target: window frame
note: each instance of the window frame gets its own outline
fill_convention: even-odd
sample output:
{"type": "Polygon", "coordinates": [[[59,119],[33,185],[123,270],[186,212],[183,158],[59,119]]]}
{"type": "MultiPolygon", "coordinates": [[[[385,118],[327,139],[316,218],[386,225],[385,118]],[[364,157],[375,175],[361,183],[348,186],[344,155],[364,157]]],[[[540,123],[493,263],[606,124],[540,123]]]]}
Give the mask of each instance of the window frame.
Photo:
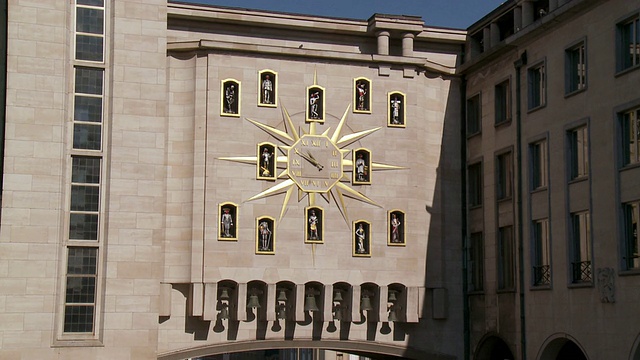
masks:
{"type": "Polygon", "coordinates": [[[635,46],[638,52],[640,49],[640,11],[636,10],[636,11],[620,19],[616,23],[615,29],[616,33],[615,44],[616,49],[615,70],[616,76],[621,75],[640,68],[640,53],[635,56],[631,62],[631,64],[626,64],[625,59],[627,55],[625,52],[627,47],[631,46],[635,46]],[[625,43],[624,32],[624,27],[630,24],[633,29],[635,23],[635,34],[632,35],[628,45],[625,43]],[[635,44],[634,42],[633,35],[635,35],[635,44]]]}
{"type": "Polygon", "coordinates": [[[513,226],[511,225],[498,227],[496,242],[496,269],[497,271],[496,288],[498,292],[510,292],[515,290],[515,248],[513,226]]]}
{"type": "Polygon", "coordinates": [[[567,97],[581,92],[586,91],[588,85],[587,60],[587,44],[586,37],[565,48],[565,97],[567,97]],[[576,57],[576,51],[577,53],[577,60],[576,57]]]}
{"type": "Polygon", "coordinates": [[[466,124],[466,129],[467,137],[471,137],[482,133],[482,96],[481,91],[471,96],[466,99],[466,112],[465,116],[466,124]],[[474,131],[470,131],[472,122],[476,128],[474,131]],[[475,109],[475,113],[469,109],[475,109]],[[476,107],[472,105],[477,103],[476,107]]]}
{"type": "Polygon", "coordinates": [[[617,113],[618,121],[620,130],[618,135],[620,156],[620,164],[621,168],[640,166],[640,105],[636,105],[631,107],[617,113]],[[631,138],[635,133],[634,140],[635,154],[632,153],[631,148],[632,143],[631,138]],[[630,128],[635,125],[635,129],[630,128]]]}
{"type": "Polygon", "coordinates": [[[531,248],[532,274],[531,279],[533,287],[550,287],[551,285],[552,274],[551,267],[551,235],[549,218],[542,218],[531,221],[531,248]]]}
{"type": "Polygon", "coordinates": [[[499,152],[495,156],[495,198],[497,202],[513,198],[514,168],[513,150],[510,148],[499,152]],[[509,163],[505,165],[503,159],[507,157],[508,155],[509,163]]]}
{"type": "Polygon", "coordinates": [[[494,125],[498,126],[510,123],[512,119],[511,94],[511,79],[510,77],[494,85],[494,125]],[[503,116],[499,116],[503,114],[504,112],[503,116]]]}
{"type": "Polygon", "coordinates": [[[73,51],[73,59],[80,61],[92,63],[104,63],[106,58],[106,35],[107,20],[106,22],[107,15],[104,1],[102,1],[102,6],[86,4],[81,4],[80,1],[75,0],[74,17],[74,26],[73,30],[74,32],[73,51]],[[90,32],[78,31],[79,15],[79,9],[101,11],[102,13],[102,25],[101,23],[102,31],[100,32],[90,32]],[[85,37],[101,39],[102,44],[101,48],[100,59],[86,59],[78,57],[78,42],[80,37],[85,37]]]}
{"type": "Polygon", "coordinates": [[[467,166],[467,173],[468,195],[468,204],[469,208],[473,208],[482,207],[484,202],[483,181],[483,164],[481,160],[475,161],[467,166]],[[476,181],[472,182],[472,175],[477,169],[476,181]]]}
{"type": "Polygon", "coordinates": [[[549,182],[549,146],[547,137],[544,137],[529,143],[529,170],[530,192],[547,189],[549,182]]]}
{"type": "Polygon", "coordinates": [[[467,286],[468,292],[475,293],[482,293],[484,290],[484,264],[485,258],[484,239],[484,235],[482,231],[473,232],[469,235],[468,258],[468,274],[469,274],[467,286]]]}
{"type": "Polygon", "coordinates": [[[569,242],[569,259],[568,263],[569,269],[569,276],[570,284],[575,285],[592,285],[594,280],[593,252],[592,227],[591,215],[589,210],[583,210],[570,213],[569,242]],[[581,219],[585,219],[583,222],[581,219]]]}
{"type": "Polygon", "coordinates": [[[590,137],[589,124],[586,122],[571,128],[566,131],[567,145],[567,154],[568,178],[569,182],[581,181],[589,178],[591,169],[590,152],[590,137]],[[581,137],[583,146],[579,146],[580,142],[581,137]]]}
{"type": "Polygon", "coordinates": [[[547,80],[548,76],[546,64],[546,59],[537,62],[527,68],[527,105],[528,113],[545,107],[547,103],[547,80]],[[536,74],[542,73],[541,77],[537,77],[536,74]],[[537,92],[538,96],[534,97],[537,92]]]}
{"type": "Polygon", "coordinates": [[[622,227],[621,247],[622,253],[621,255],[622,271],[640,274],[640,237],[638,234],[638,224],[640,221],[640,200],[636,200],[623,203],[622,206],[622,219],[621,223],[622,227]],[[632,266],[631,262],[635,263],[632,266]]]}

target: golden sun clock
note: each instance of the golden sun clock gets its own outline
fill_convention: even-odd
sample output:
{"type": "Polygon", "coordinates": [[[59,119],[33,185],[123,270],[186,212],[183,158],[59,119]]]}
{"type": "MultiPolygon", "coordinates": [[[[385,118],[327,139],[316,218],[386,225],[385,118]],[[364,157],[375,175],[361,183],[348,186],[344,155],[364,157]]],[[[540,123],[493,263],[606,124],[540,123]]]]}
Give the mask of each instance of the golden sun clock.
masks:
{"type": "Polygon", "coordinates": [[[313,192],[325,193],[331,189],[343,177],[343,153],[326,135],[311,135],[307,134],[299,138],[288,150],[287,163],[287,167],[290,179],[294,181],[300,190],[308,193],[313,192]]]}

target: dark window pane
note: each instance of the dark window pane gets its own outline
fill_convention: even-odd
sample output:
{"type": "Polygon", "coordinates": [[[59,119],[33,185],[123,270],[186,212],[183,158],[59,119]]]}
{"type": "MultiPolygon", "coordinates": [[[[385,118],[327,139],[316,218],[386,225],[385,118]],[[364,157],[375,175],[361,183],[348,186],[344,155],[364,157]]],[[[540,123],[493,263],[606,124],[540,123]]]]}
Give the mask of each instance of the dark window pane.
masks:
{"type": "Polygon", "coordinates": [[[76,68],[75,83],[75,93],[84,93],[89,94],[102,95],[103,89],[103,78],[104,70],[91,68],[78,67],[76,68]]]}
{"type": "Polygon", "coordinates": [[[86,186],[72,185],[71,204],[71,211],[90,211],[97,212],[99,208],[99,187],[95,186],[86,186]]]}
{"type": "Polygon", "coordinates": [[[97,270],[96,266],[97,262],[97,248],[85,247],[70,247],[69,249],[68,256],[67,273],[72,274],[95,275],[97,270]]]}
{"type": "Polygon", "coordinates": [[[76,59],[80,60],[93,61],[103,61],[103,38],[101,37],[82,35],[76,35],[76,59]]]}
{"type": "Polygon", "coordinates": [[[75,121],[98,122],[102,122],[102,99],[103,98],[99,97],[75,96],[74,119],[75,121]]]}
{"type": "Polygon", "coordinates": [[[77,4],[80,5],[86,5],[91,6],[104,7],[104,0],[77,0],[77,4]]]}
{"type": "Polygon", "coordinates": [[[96,277],[67,277],[66,296],[65,301],[68,303],[93,303],[95,300],[95,287],[96,277]]]}
{"type": "Polygon", "coordinates": [[[100,179],[100,163],[101,159],[97,157],[89,157],[73,156],[72,175],[72,182],[77,183],[85,183],[98,184],[100,179]]]}
{"type": "Polygon", "coordinates": [[[100,9],[93,9],[89,8],[77,7],[76,12],[76,32],[99,34],[103,34],[104,32],[103,23],[104,11],[100,9]]]}
{"type": "Polygon", "coordinates": [[[65,311],[64,332],[72,332],[89,333],[93,332],[94,310],[94,306],[66,306],[65,311]]]}
{"type": "Polygon", "coordinates": [[[74,133],[73,148],[77,149],[100,150],[101,146],[101,126],[97,125],[81,124],[74,124],[74,133]]]}
{"type": "Polygon", "coordinates": [[[97,240],[98,236],[98,214],[79,214],[73,213],[70,215],[69,234],[69,238],[72,240],[97,240]]]}

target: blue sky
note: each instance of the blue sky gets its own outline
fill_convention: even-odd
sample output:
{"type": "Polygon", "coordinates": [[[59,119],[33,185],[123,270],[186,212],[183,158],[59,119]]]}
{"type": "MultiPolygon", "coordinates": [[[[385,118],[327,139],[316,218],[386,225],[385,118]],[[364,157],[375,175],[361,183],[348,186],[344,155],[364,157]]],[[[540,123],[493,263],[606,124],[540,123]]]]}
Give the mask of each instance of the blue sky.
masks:
{"type": "Polygon", "coordinates": [[[421,16],[427,26],[435,26],[465,29],[504,2],[506,0],[179,0],[177,1],[264,10],[356,19],[366,20],[375,13],[421,16]]]}

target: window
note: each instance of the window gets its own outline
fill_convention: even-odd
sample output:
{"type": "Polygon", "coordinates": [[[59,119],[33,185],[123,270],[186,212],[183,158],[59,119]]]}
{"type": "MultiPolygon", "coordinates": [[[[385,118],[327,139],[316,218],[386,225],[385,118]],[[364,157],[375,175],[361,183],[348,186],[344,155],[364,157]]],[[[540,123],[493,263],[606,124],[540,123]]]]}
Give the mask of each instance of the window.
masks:
{"type": "Polygon", "coordinates": [[[64,331],[68,333],[92,333],[94,330],[94,315],[96,296],[97,262],[97,249],[86,247],[68,247],[66,283],[64,326],[64,331]]]}
{"type": "Polygon", "coordinates": [[[640,269],[640,240],[638,236],[638,224],[640,217],[640,201],[626,204],[623,205],[624,223],[624,231],[623,235],[624,239],[623,250],[624,251],[623,258],[625,265],[625,269],[629,270],[632,269],[640,269]]]}
{"type": "Polygon", "coordinates": [[[102,122],[103,104],[102,99],[104,70],[96,68],[78,67],[75,70],[74,136],[73,139],[73,149],[97,150],[101,150],[102,122]]]}
{"type": "Polygon", "coordinates": [[[569,94],[586,88],[586,60],[585,43],[583,42],[570,48],[565,51],[565,69],[566,73],[565,78],[565,93],[569,94]]]}
{"type": "Polygon", "coordinates": [[[640,163],[640,108],[637,108],[630,111],[623,113],[621,117],[622,122],[621,126],[622,130],[622,142],[623,165],[635,164],[640,163]]]}
{"type": "Polygon", "coordinates": [[[568,132],[570,151],[570,178],[571,180],[588,176],[589,168],[588,141],[588,135],[587,126],[583,126],[572,130],[568,132]]]}
{"type": "Polygon", "coordinates": [[[495,86],[495,124],[501,124],[507,122],[511,120],[510,95],[510,84],[509,79],[495,86]]]}
{"type": "Polygon", "coordinates": [[[540,220],[535,220],[532,225],[533,241],[533,282],[534,286],[539,286],[550,285],[551,276],[550,267],[550,253],[549,228],[548,219],[542,219],[540,220]]]}
{"type": "Polygon", "coordinates": [[[100,157],[72,156],[72,163],[71,208],[70,206],[69,240],[98,240],[98,227],[100,184],[100,157]]]}
{"type": "Polygon", "coordinates": [[[504,290],[513,289],[515,284],[514,279],[514,252],[512,228],[510,225],[505,227],[500,227],[498,231],[498,290],[504,290]]]}
{"type": "Polygon", "coordinates": [[[104,59],[104,5],[103,0],[77,0],[76,9],[76,15],[75,56],[77,60],[102,62],[104,59]]]}
{"type": "Polygon", "coordinates": [[[544,63],[542,63],[528,69],[528,109],[532,110],[545,105],[546,99],[546,90],[545,67],[544,63]]]}
{"type": "Polygon", "coordinates": [[[572,282],[575,283],[592,282],[591,255],[590,214],[586,211],[571,214],[571,235],[570,239],[571,243],[571,260],[572,282]]]}
{"type": "Polygon", "coordinates": [[[640,26],[639,22],[640,16],[636,14],[635,16],[617,25],[616,33],[617,43],[617,71],[619,72],[640,65],[640,26]]]}
{"type": "Polygon", "coordinates": [[[482,163],[479,162],[474,164],[469,165],[468,170],[469,201],[469,206],[473,207],[482,205],[483,196],[482,185],[482,163]]]}
{"type": "Polygon", "coordinates": [[[531,174],[531,190],[543,188],[547,186],[547,142],[546,139],[530,144],[531,174]]]}
{"type": "Polygon", "coordinates": [[[509,198],[512,196],[512,152],[508,152],[498,155],[496,158],[496,196],[497,200],[509,198]]]}
{"type": "Polygon", "coordinates": [[[468,283],[468,289],[470,292],[483,290],[484,274],[484,245],[482,232],[478,232],[470,234],[469,245],[469,257],[468,270],[469,274],[468,283]]]}
{"type": "Polygon", "coordinates": [[[470,136],[481,132],[481,111],[480,94],[479,94],[472,97],[467,100],[467,135],[470,136]]]}

